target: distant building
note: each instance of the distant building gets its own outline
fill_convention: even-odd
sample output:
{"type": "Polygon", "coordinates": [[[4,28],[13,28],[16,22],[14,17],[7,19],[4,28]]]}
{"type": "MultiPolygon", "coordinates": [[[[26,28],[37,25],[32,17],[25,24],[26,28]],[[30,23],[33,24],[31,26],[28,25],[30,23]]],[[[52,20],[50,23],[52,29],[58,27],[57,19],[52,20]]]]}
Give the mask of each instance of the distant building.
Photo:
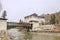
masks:
{"type": "Polygon", "coordinates": [[[54,14],[55,16],[55,22],[56,24],[60,24],[60,12],[58,12],[54,14]]]}
{"type": "Polygon", "coordinates": [[[47,24],[51,24],[51,20],[53,19],[50,18],[55,16],[54,21],[55,19],[55,24],[60,24],[60,12],[56,12],[56,13],[49,14],[45,14],[44,17],[46,22],[44,23],[47,24]]]}
{"type": "Polygon", "coordinates": [[[32,28],[33,31],[36,27],[40,27],[38,26],[45,23],[45,21],[44,17],[40,16],[39,16],[35,13],[33,13],[33,14],[25,17],[24,20],[25,18],[24,22],[30,23],[33,27],[32,28]]]}
{"type": "Polygon", "coordinates": [[[45,22],[45,21],[44,17],[40,16],[39,16],[35,13],[33,13],[33,14],[25,17],[24,20],[25,18],[24,22],[29,22],[27,23],[33,22],[37,22],[35,23],[39,22],[40,23],[45,22]]]}
{"type": "MultiPolygon", "coordinates": [[[[7,30],[7,19],[5,18],[0,18],[0,30],[7,30]]],[[[1,0],[0,1],[0,14],[2,10],[2,7],[1,0]]]]}
{"type": "Polygon", "coordinates": [[[51,16],[50,14],[46,14],[44,15],[45,23],[46,24],[50,24],[51,16]]]}

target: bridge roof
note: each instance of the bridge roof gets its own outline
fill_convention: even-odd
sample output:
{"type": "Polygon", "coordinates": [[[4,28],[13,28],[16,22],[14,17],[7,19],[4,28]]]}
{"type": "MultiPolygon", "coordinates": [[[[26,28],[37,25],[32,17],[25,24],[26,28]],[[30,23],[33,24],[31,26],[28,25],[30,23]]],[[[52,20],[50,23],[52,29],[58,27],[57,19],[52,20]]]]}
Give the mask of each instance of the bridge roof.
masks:
{"type": "Polygon", "coordinates": [[[28,23],[23,22],[23,23],[11,22],[7,22],[7,26],[11,26],[20,27],[29,27],[32,26],[28,23]]]}

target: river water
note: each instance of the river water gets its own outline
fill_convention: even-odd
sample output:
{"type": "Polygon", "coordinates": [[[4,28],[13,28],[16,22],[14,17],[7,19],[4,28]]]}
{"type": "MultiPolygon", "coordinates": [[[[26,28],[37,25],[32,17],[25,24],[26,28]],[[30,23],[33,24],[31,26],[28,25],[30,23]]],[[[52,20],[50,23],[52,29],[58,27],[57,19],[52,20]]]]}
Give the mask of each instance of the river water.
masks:
{"type": "Polygon", "coordinates": [[[10,36],[12,40],[60,40],[60,36],[56,36],[44,35],[38,34],[34,33],[36,34],[28,32],[22,32],[17,30],[19,29],[11,29],[8,31],[10,36]]]}

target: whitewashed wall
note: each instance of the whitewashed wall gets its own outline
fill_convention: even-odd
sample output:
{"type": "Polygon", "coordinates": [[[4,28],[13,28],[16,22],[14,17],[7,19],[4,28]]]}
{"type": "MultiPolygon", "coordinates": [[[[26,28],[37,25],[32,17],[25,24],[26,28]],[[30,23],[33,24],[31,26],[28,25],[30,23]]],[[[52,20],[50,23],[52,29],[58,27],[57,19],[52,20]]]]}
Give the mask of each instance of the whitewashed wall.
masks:
{"type": "Polygon", "coordinates": [[[7,30],[7,20],[0,20],[0,30],[7,30]]]}
{"type": "Polygon", "coordinates": [[[33,23],[32,31],[33,30],[37,30],[35,29],[39,27],[39,23],[33,23]]]}
{"type": "Polygon", "coordinates": [[[33,31],[38,30],[38,31],[43,30],[54,30],[55,25],[40,25],[39,27],[35,27],[33,30],[33,31]]]}
{"type": "Polygon", "coordinates": [[[42,23],[43,22],[44,24],[45,20],[44,18],[39,18],[35,16],[31,16],[26,18],[25,18],[24,22],[30,23],[34,25],[33,26],[32,30],[36,30],[38,29],[35,29],[39,27],[39,23],[42,23]],[[28,22],[32,20],[35,21],[39,21],[37,22],[28,22]]]}
{"type": "Polygon", "coordinates": [[[24,22],[30,23],[28,22],[31,20],[38,21],[39,23],[44,22],[45,22],[45,19],[43,18],[39,18],[34,16],[30,16],[32,17],[29,17],[25,19],[24,18],[24,22]]]}

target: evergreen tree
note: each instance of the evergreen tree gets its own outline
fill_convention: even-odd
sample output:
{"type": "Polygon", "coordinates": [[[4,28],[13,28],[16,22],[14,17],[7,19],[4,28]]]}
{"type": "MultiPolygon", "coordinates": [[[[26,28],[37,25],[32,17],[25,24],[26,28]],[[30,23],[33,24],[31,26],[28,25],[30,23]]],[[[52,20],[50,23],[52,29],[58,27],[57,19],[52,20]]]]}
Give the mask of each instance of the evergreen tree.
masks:
{"type": "Polygon", "coordinates": [[[5,10],[4,9],[2,16],[4,19],[5,19],[7,15],[5,10]]]}
{"type": "Polygon", "coordinates": [[[20,19],[19,22],[20,23],[24,22],[20,19]]]}
{"type": "Polygon", "coordinates": [[[51,18],[50,22],[51,24],[55,24],[55,15],[52,15],[51,18]]]}

